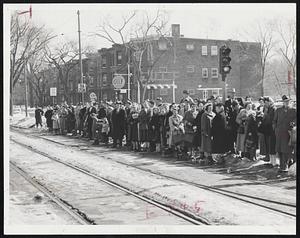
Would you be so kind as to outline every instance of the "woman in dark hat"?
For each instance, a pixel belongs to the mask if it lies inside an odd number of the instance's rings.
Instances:
[[[113,144],[113,148],[116,148],[118,143],[119,147],[122,147],[122,143],[125,132],[125,110],[121,109],[121,101],[117,101],[115,107],[115,108],[112,112],[111,118],[112,122],[112,132]]]

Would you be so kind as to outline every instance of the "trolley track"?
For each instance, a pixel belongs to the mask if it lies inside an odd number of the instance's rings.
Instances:
[[[190,223],[196,225],[210,225],[210,221],[204,218],[199,216],[195,216],[195,215],[187,211],[182,211],[178,209],[166,205],[158,202],[146,197],[140,195],[114,182],[100,176],[94,174],[82,168],[80,168],[69,163],[61,160],[44,152],[38,150],[30,146],[20,142],[13,139],[10,140],[13,141],[13,142],[33,152],[48,158],[49,159],[56,162],[64,165],[75,170],[80,172],[101,182],[107,184],[112,187],[116,189],[126,193],[147,203],[160,209],[165,211]]]
[[[30,177],[27,173],[14,163],[14,162],[10,161],[10,167],[20,175],[27,181],[37,189],[44,194],[49,198],[63,210],[75,219],[79,224],[84,225],[95,225],[94,221],[90,219],[82,212],[77,209],[74,208],[69,204],[53,194],[44,186],[34,179]]]
[[[176,181],[184,183],[203,189],[235,199],[243,202],[257,206],[279,213],[292,217],[296,217],[296,208],[295,204],[286,203],[274,200],[249,195],[220,188],[190,181],[186,181],[186,180],[167,175],[154,171],[150,169],[143,168],[129,163],[122,162],[106,156],[106,158],[109,158],[115,162],[124,165],[143,171],[157,175]],[[16,130],[19,133],[25,134],[34,137],[42,139],[61,145],[71,147],[71,146],[66,144],[49,139],[42,136],[37,135],[33,135],[22,131]],[[259,184],[268,185],[263,182],[259,182]],[[89,153],[96,154],[95,152],[88,151]],[[290,212],[291,209],[295,211],[295,212]]]

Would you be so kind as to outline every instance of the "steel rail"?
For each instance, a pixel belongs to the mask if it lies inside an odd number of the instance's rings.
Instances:
[[[262,198],[236,192],[226,190],[226,189],[217,188],[215,187],[202,184],[184,180],[182,179],[171,176],[166,175],[153,171],[149,169],[142,168],[138,166],[115,160],[113,158],[109,157],[103,157],[105,158],[109,158],[113,160],[113,161],[123,165],[129,166],[143,171],[164,177],[170,179],[188,184],[194,186],[211,191],[217,193],[248,203],[255,205],[284,214],[290,216],[296,217],[296,215],[291,213],[287,212],[274,208],[255,202],[247,200],[248,199],[239,198],[242,197],[252,199],[274,204],[296,208],[296,205],[288,203],[284,203],[282,202],[269,199]],[[50,139],[30,134],[30,136],[43,139],[60,145],[67,146],[71,147],[70,146],[60,142],[54,141]],[[260,181],[260,184],[264,185],[268,185],[266,184]],[[23,133],[27,135],[29,133]],[[236,196],[240,196],[241,197],[236,197]],[[88,153],[92,153],[94,152],[90,152]]]
[[[187,221],[193,224],[198,225],[211,225],[210,221],[204,218],[187,211],[181,211],[181,210],[162,203],[138,194],[112,181],[102,177],[94,174],[82,168],[80,168],[67,162],[65,162],[57,158],[39,150],[25,144],[21,142],[11,139],[11,140],[17,144],[26,148],[34,152],[50,159],[54,161],[62,164],[80,172],[84,174],[94,178],[111,186],[117,189],[127,193],[141,200],[159,208]]]
[[[95,225],[95,223],[91,220],[82,214],[84,213],[75,210],[59,198],[52,193],[50,192],[42,185],[29,176],[26,172],[16,165],[14,162],[10,161],[10,167],[13,169],[27,181],[44,194],[54,202],[67,213],[71,216],[78,222],[82,225]]]

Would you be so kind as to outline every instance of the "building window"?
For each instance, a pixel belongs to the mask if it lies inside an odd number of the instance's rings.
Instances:
[[[107,73],[103,73],[102,76],[102,85],[105,86],[107,85]]]
[[[89,80],[89,83],[93,88],[94,84],[94,78],[92,76],[88,76]]]
[[[208,55],[207,50],[207,46],[202,46],[202,55]]]
[[[193,73],[194,71],[194,66],[193,65],[189,65],[188,67],[187,65],[187,72],[189,73]]]
[[[162,88],[164,89],[160,89],[160,94],[161,96],[168,95],[168,89],[166,88]]]
[[[179,76],[179,72],[174,72],[174,78],[178,78]]]
[[[104,101],[108,99],[108,96],[106,92],[103,92],[103,94],[102,98]]]
[[[155,98],[154,93],[155,95],[154,89],[150,89],[149,92],[148,96],[149,94],[149,99],[152,100],[154,100],[154,96]]]
[[[213,89],[212,91],[212,95],[215,96],[219,96],[219,90],[217,89]]]
[[[103,68],[107,67],[107,60],[106,56],[103,56],[102,59],[102,66]]]
[[[211,77],[214,78],[218,78],[218,68],[211,68]]]
[[[167,67],[159,67],[159,72],[167,72]]]
[[[159,72],[155,72],[155,79],[158,80],[163,79],[163,74]]]
[[[218,55],[218,51],[217,46],[211,46],[211,55],[214,56]]]
[[[169,80],[167,79],[173,79],[174,76],[172,72],[165,72],[167,73],[163,73],[163,79]]]
[[[190,95],[195,95],[195,89],[189,89],[187,90]]]
[[[193,51],[194,49],[194,44],[187,44],[186,46],[186,50],[189,51]]]
[[[121,65],[122,63],[122,52],[121,51],[117,51],[116,53],[117,57],[117,65]]]
[[[208,68],[202,68],[202,78],[208,78]]]

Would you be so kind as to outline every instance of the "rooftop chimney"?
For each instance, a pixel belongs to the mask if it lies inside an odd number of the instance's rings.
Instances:
[[[172,29],[172,37],[180,37],[180,24],[173,24],[171,25]]]

